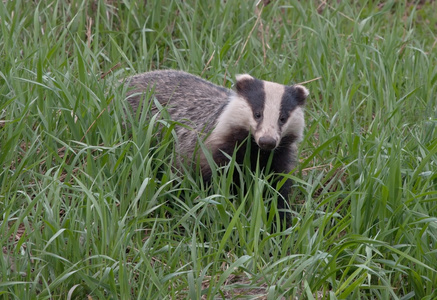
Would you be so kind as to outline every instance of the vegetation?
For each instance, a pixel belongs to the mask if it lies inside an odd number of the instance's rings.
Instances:
[[[0,242],[4,254],[0,258],[0,295],[5,299],[230,299],[235,298],[282,299],[437,299],[437,4],[433,1],[389,1],[383,5],[376,1],[264,1],[256,5],[250,1],[147,1],[81,0],[7,1],[0,1]],[[150,70],[170,68],[184,70],[231,88],[235,74],[248,73],[258,78],[286,84],[303,83],[311,92],[306,108],[307,128],[299,150],[300,164],[291,176],[295,183],[289,209],[294,217],[290,227],[280,229],[274,204],[278,196],[268,177],[232,163],[217,169],[211,186],[204,185],[197,170],[175,171],[172,166],[174,146],[173,121],[150,114],[145,101],[142,114],[125,116],[124,87],[118,83],[130,75]],[[232,172],[241,174],[241,187],[232,193]]]

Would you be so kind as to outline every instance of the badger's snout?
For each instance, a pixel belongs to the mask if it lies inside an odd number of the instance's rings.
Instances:
[[[261,138],[260,136],[258,143],[259,147],[263,150],[272,150],[276,148],[277,142],[273,137],[267,136],[262,136]]]

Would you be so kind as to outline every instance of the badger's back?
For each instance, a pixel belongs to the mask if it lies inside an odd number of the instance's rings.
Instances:
[[[194,152],[199,134],[206,136],[212,130],[216,124],[217,120],[224,108],[228,103],[233,91],[213,84],[197,76],[185,72],[172,70],[163,70],[144,73],[130,77],[127,81],[130,87],[126,98],[135,112],[141,100],[146,97],[146,94],[152,92],[161,105],[165,106],[172,120],[185,124],[189,127],[179,126],[175,127],[178,138],[178,150],[184,156],[191,156]]]
[[[188,119],[197,123],[202,123],[215,120],[220,114],[220,112],[227,103],[230,95],[232,91],[228,89],[215,85],[201,78],[185,72],[170,70],[163,70],[144,73],[129,78],[128,83],[133,88],[128,91],[128,100],[135,111],[139,102],[146,92],[153,91],[153,93],[162,106],[166,106],[173,120],[180,121]]]

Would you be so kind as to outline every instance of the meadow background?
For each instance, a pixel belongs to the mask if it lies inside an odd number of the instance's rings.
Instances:
[[[4,0],[0,2],[0,190],[0,297],[6,299],[437,299],[437,5],[436,1],[267,1],[141,1],[46,1]],[[125,115],[123,78],[140,72],[170,68],[191,72],[222,86],[232,87],[236,73],[249,73],[255,77],[285,84],[302,83],[311,91],[306,108],[307,126],[299,154],[300,164],[291,176],[295,183],[290,203],[293,220],[289,228],[278,229],[274,204],[278,197],[268,177],[232,163],[217,170],[211,186],[204,186],[196,170],[173,171],[174,122],[147,113],[147,102],[141,115]],[[240,173],[242,184],[237,193],[230,193],[232,172]]]

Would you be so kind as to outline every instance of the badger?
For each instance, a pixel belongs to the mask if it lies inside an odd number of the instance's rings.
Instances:
[[[217,165],[225,165],[229,160],[234,153],[237,163],[242,164],[247,150],[250,151],[250,168],[254,169],[257,165],[264,170],[270,163],[270,173],[290,173],[296,164],[297,143],[302,139],[305,124],[303,107],[309,92],[303,85],[285,85],[257,79],[247,74],[237,75],[234,90],[215,85],[201,78],[182,71],[167,70],[149,72],[129,77],[126,81],[129,87],[126,98],[135,113],[143,96],[152,93],[159,103],[166,108],[172,120],[187,125],[175,127],[177,138],[176,145],[177,151],[184,161],[198,163],[202,174],[203,180],[209,182],[213,173],[203,151],[198,151],[199,135]],[[279,191],[282,196],[278,200],[278,206],[281,218],[285,218],[285,214],[280,210],[285,209],[292,182],[288,179]]]

